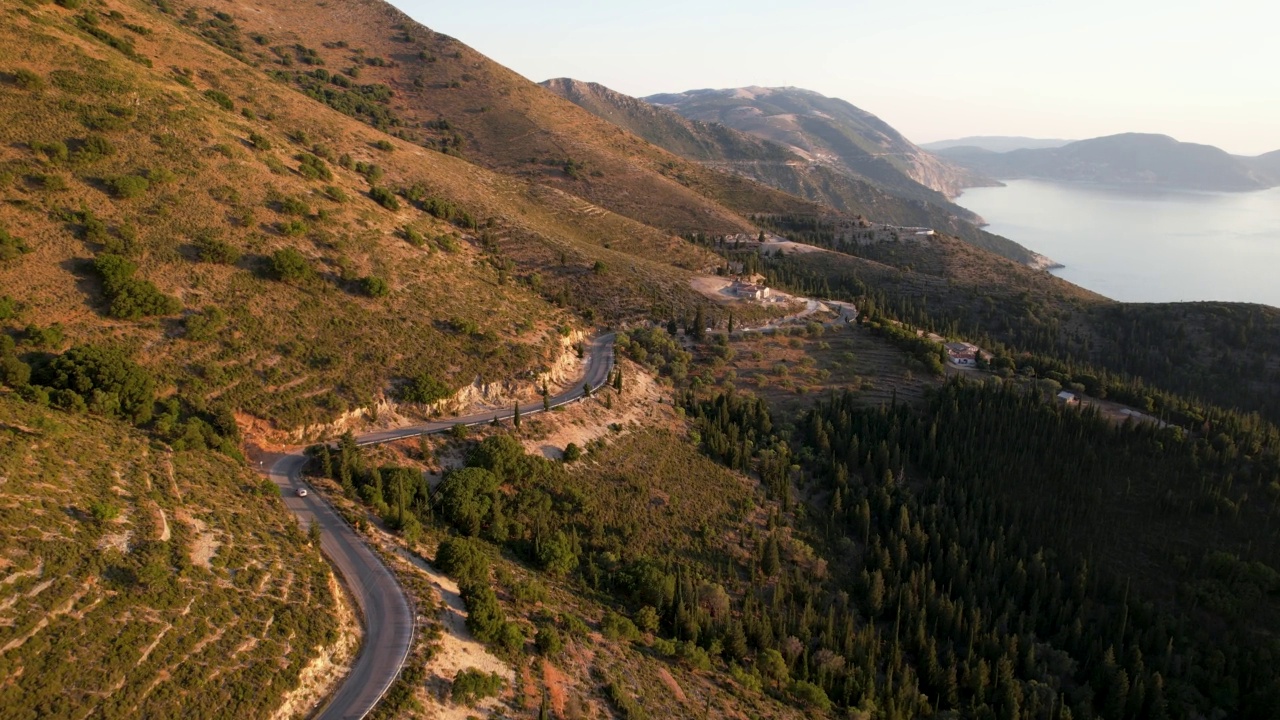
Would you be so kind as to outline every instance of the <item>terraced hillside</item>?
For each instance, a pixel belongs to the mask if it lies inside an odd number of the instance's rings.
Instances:
[[[338,622],[332,610],[337,586],[317,550],[283,512],[276,491],[240,464],[213,451],[174,451],[152,444],[146,436],[103,418],[71,416],[0,395],[0,589],[0,714],[7,718],[264,717],[280,706],[318,652],[338,640]]]

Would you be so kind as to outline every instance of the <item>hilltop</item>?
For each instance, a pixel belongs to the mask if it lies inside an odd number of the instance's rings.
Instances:
[[[1165,135],[1127,133],[1069,143],[1060,147],[993,152],[975,147],[955,147],[938,151],[942,156],[976,172],[1003,179],[1027,177],[1074,182],[1164,187],[1216,191],[1243,191],[1261,189],[1280,184],[1280,179],[1266,156],[1254,159],[1235,157],[1214,146],[1180,142]]]
[[[1027,264],[1044,264],[1043,258],[1008,239],[985,232],[973,223],[978,220],[972,213],[944,200],[925,201],[916,196],[918,187],[905,192],[876,183],[845,167],[838,167],[768,139],[715,122],[690,119],[665,106],[657,105],[613,91],[599,84],[563,78],[543,82],[542,86],[587,110],[668,151],[716,170],[737,174],[843,212],[905,226],[933,228],[955,236],[1000,255]]]
[[[880,118],[845,101],[798,88],[770,88],[750,87],[718,90],[707,89],[654,95],[644,98],[649,103],[669,107],[687,118],[718,123],[779,143],[808,160],[823,163],[866,179],[900,196],[943,205],[965,187],[980,183],[982,178],[920,149]],[[960,208],[955,214],[972,220],[972,215]]]
[[[1240,159],[1253,167],[1257,170],[1266,174],[1280,183],[1280,150],[1276,150],[1253,158],[1236,156]]]

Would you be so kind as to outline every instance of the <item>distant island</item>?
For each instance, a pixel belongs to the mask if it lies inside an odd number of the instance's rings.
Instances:
[[[1066,139],[1055,139],[1035,138],[1016,136],[970,136],[961,138],[923,143],[919,143],[920,147],[935,153],[959,147],[972,147],[999,153],[1022,149],[1034,149],[1057,148],[1075,141]]]
[[[975,144],[932,148],[936,154],[975,173],[998,179],[1034,178],[1060,181],[1212,191],[1252,191],[1280,185],[1280,151],[1254,157],[1235,156],[1213,146],[1181,142],[1169,136],[1154,134],[1126,133],[1068,143],[1057,147],[1021,148],[1002,152]]]

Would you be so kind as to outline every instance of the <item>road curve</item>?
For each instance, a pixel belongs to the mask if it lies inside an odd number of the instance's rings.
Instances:
[[[398,675],[412,646],[415,628],[415,613],[405,593],[384,563],[327,502],[315,493],[299,498],[296,490],[305,487],[300,474],[308,459],[302,452],[280,458],[270,469],[270,477],[281,489],[285,504],[308,528],[312,522],[319,522],[322,532],[321,549],[338,570],[360,609],[365,630],[364,642],[349,675],[316,716],[317,720],[360,720],[371,712]],[[563,393],[550,399],[553,408],[582,399],[587,385],[594,391],[606,383],[613,364],[614,333],[608,333],[594,338],[587,350],[588,363],[582,380]],[[477,425],[512,417],[513,408],[497,412],[480,413],[393,430],[381,431],[358,436],[357,445],[371,445],[446,431],[457,425]],[[521,410],[525,416],[543,412],[542,404]]]

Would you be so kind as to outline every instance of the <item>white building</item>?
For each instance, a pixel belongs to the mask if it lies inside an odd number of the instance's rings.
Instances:
[[[977,346],[969,343],[959,342],[952,342],[944,345],[950,360],[954,364],[960,366],[975,366],[980,350]]]

